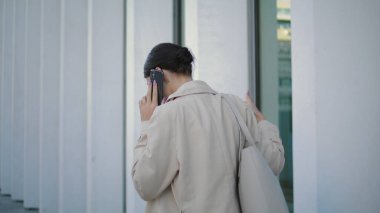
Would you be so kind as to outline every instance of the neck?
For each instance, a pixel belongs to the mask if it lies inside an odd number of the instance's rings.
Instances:
[[[178,88],[182,86],[184,84],[190,81],[192,81],[192,77],[183,75],[180,75],[179,77],[178,75],[175,81],[172,81],[171,89],[171,93],[173,93],[178,90]]]

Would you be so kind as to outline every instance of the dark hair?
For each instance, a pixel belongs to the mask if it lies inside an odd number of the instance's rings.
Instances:
[[[172,72],[185,74],[191,76],[192,72],[192,63],[194,59],[190,51],[185,47],[170,43],[162,43],[155,46],[150,52],[146,60],[144,67],[144,78],[150,77],[150,70],[159,67],[162,69],[166,69]]]

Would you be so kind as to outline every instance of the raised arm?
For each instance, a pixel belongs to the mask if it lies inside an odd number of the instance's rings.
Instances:
[[[168,122],[165,117],[155,112],[150,121],[142,121],[141,134],[137,144],[134,149],[134,162],[132,170],[132,176],[135,188],[143,199],[147,201],[155,200],[170,184],[173,180],[179,169],[176,153],[175,140],[175,135]]]
[[[255,135],[256,145],[261,152],[268,163],[273,172],[278,176],[282,170],[285,162],[284,151],[278,128],[273,124],[266,120],[264,116],[257,108],[248,93],[245,101],[246,105],[247,124],[250,129],[252,134]]]
[[[176,151],[176,140],[172,120],[172,114],[157,106],[157,84],[154,82],[153,89],[153,97],[151,94],[152,84],[148,84],[147,95],[142,98],[139,103],[141,119],[141,133],[137,144],[134,149],[134,162],[132,170],[132,178],[136,189],[142,198],[147,201],[155,200],[170,184],[173,180],[179,169]]]

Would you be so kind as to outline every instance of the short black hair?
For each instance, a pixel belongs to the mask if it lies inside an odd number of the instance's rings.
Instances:
[[[189,49],[176,44],[170,43],[160,43],[153,48],[148,55],[144,67],[144,78],[150,77],[150,70],[158,67],[177,73],[181,73],[190,76],[192,75],[192,65],[194,58]]]

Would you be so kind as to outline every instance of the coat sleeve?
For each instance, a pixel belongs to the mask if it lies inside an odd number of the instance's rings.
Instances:
[[[171,183],[179,170],[176,151],[175,136],[175,131],[171,127],[170,117],[156,108],[156,109],[150,120],[142,123],[141,130],[141,134],[138,140],[138,142],[134,149],[134,162],[132,170],[132,177],[136,190],[144,200],[149,201],[156,199]]]
[[[270,167],[276,176],[278,176],[282,170],[284,166],[285,160],[284,154],[284,150],[281,139],[279,135],[279,131],[277,127],[273,124],[266,120],[258,122],[257,121],[253,111],[246,106],[247,125],[251,131],[252,136],[253,135],[256,142],[256,145],[268,163]]]

